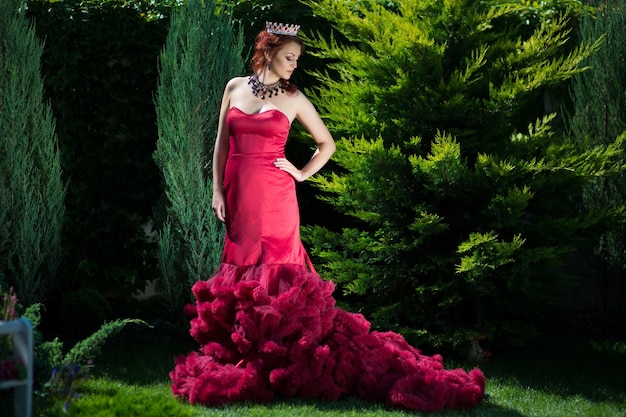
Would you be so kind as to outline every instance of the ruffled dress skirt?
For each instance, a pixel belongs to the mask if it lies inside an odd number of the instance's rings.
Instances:
[[[195,316],[191,321],[191,333],[200,345],[200,350],[178,358],[171,375],[173,393],[193,403],[216,405],[245,400],[264,402],[280,396],[334,400],[344,395],[356,395],[365,399],[384,402],[390,406],[422,411],[433,411],[445,408],[472,408],[484,397],[485,379],[481,370],[445,369],[440,355],[425,356],[396,333],[370,331],[370,323],[361,315],[348,312],[335,307],[332,282],[325,281],[302,265],[269,265],[242,267],[224,264],[212,279],[196,283],[193,288],[197,304],[188,307],[188,313]]]

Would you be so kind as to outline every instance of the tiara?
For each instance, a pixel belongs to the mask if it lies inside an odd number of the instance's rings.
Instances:
[[[271,22],[266,22],[266,29],[269,33],[277,35],[281,35],[296,36],[300,28],[300,25],[290,24],[275,23]]]

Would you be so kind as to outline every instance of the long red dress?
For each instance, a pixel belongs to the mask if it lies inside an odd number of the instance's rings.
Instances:
[[[224,182],[227,205],[226,238],[221,267],[209,280],[197,282],[192,288],[197,302],[187,309],[191,319],[191,334],[200,344],[199,350],[177,358],[171,376],[173,393],[193,403],[216,405],[240,400],[269,401],[276,395],[332,400],[344,395],[357,395],[366,399],[385,402],[390,406],[425,411],[434,411],[445,407],[468,408],[475,406],[484,396],[485,378],[480,370],[444,369],[441,355],[425,356],[396,333],[370,331],[370,323],[361,315],[348,312],[335,307],[333,282],[323,280],[314,270],[299,238],[299,214],[293,177],[272,165],[276,158],[283,157],[290,126],[288,118],[277,109],[249,115],[232,106],[227,115],[230,147]]]

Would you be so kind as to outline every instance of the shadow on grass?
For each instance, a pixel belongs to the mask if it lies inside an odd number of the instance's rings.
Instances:
[[[591,341],[555,335],[543,338],[525,349],[505,352],[494,352],[494,357],[480,366],[489,380],[542,392],[564,398],[580,396],[593,402],[626,403],[626,343],[595,343]],[[94,375],[131,385],[148,386],[156,384],[169,385],[169,372],[174,368],[174,358],[197,349],[198,345],[190,336],[187,329],[161,324],[152,328],[131,325],[105,344],[101,357],[96,359]],[[270,410],[288,407],[306,407],[323,412],[330,411],[361,411],[368,415],[388,415],[390,410],[383,405],[356,398],[343,398],[334,402],[310,401],[279,398],[261,407]],[[482,416],[519,417],[523,415],[516,411],[491,402],[488,397],[477,409],[460,412],[452,410],[436,413],[437,416]],[[398,411],[396,415],[415,415],[416,413]]]
[[[161,383],[169,383],[169,373],[174,367],[174,358],[197,348],[197,344],[191,337],[187,329],[170,325],[166,323],[160,323],[151,328],[139,325],[129,325],[119,334],[107,341],[102,350],[102,355],[95,360],[94,376],[115,380],[132,385],[138,385],[143,386]]]
[[[169,372],[173,369],[175,357],[197,349],[198,345],[190,336],[187,329],[161,324],[151,328],[133,325],[129,326],[106,343],[99,358],[95,361],[94,376],[101,377],[130,385],[147,386],[158,384],[169,384]],[[316,400],[302,400],[294,398],[277,398],[269,403],[252,405],[269,410],[300,409],[305,406],[321,412],[342,411],[351,411],[368,415],[422,415],[421,413],[399,410],[392,410],[379,403],[372,402],[356,397],[344,397],[336,401],[328,402]],[[472,410],[444,410],[434,414],[438,416],[460,416],[521,417],[520,413],[493,403],[487,398],[480,406]],[[501,375],[507,373],[506,368],[496,371]],[[499,369],[495,365],[494,370]],[[423,415],[434,415],[430,413]]]
[[[446,409],[435,412],[420,412],[408,410],[390,408],[379,402],[372,402],[356,397],[343,397],[337,400],[327,402],[316,399],[305,400],[294,398],[276,398],[267,403],[254,403],[250,402],[232,403],[222,406],[205,407],[199,404],[195,407],[207,410],[211,416],[229,416],[233,415],[240,416],[252,415],[257,416],[335,416],[356,416],[365,417],[380,416],[391,417],[414,416],[437,417],[458,417],[463,416],[472,417],[525,417],[520,412],[492,403],[487,400],[480,404],[476,408],[468,410],[460,410]]]
[[[491,403],[488,398],[475,408],[468,410],[453,410],[447,409],[434,413],[426,413],[388,408],[384,404],[371,402],[365,400],[357,397],[346,397],[335,401],[327,402],[316,400],[282,399],[275,400],[270,404],[266,405],[268,409],[277,408],[284,408],[285,405],[289,406],[298,407],[305,405],[320,411],[354,411],[372,413],[382,416],[386,416],[392,413],[399,415],[418,415],[442,417],[474,416],[503,417],[524,417],[518,411],[506,408],[496,404]]]
[[[626,403],[626,342],[598,342],[573,336],[554,333],[543,337],[524,349],[504,353],[500,356],[496,353],[491,361],[481,366],[488,379],[495,379],[512,382],[522,387],[526,387],[561,397],[580,396],[593,402],[605,402]]]

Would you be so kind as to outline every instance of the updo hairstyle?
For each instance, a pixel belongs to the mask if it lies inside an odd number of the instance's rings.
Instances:
[[[255,42],[255,51],[250,63],[251,70],[255,73],[260,72],[268,65],[268,61],[266,58],[266,54],[273,58],[278,51],[285,45],[291,42],[294,42],[300,46],[303,53],[304,51],[304,45],[302,41],[298,36],[280,35],[270,33],[266,30],[262,30],[256,37]],[[297,87],[286,79],[285,91],[292,92],[296,91]]]

